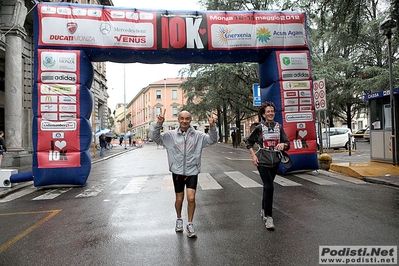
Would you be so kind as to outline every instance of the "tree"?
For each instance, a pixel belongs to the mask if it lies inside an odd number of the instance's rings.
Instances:
[[[324,78],[326,82],[328,107],[328,114],[332,123],[334,117],[344,121],[350,128],[352,124],[352,118],[358,114],[361,110],[367,107],[367,103],[361,99],[364,94],[389,88],[389,74],[387,61],[386,42],[379,32],[379,24],[388,14],[387,5],[391,4],[391,16],[399,22],[399,1],[395,0],[322,0],[318,1],[312,0],[261,0],[248,0],[244,1],[236,0],[200,0],[201,4],[211,10],[283,10],[302,11],[306,12],[308,19],[308,32],[311,51],[313,80]],[[226,98],[228,110],[223,110],[223,105],[217,104],[222,112],[233,110],[231,117],[237,117],[239,108],[235,108],[234,104]],[[214,83],[206,89],[213,90],[223,88],[222,83]],[[398,37],[393,37],[392,51],[398,51]],[[394,76],[399,74],[398,69],[395,63],[398,54],[393,54]],[[222,91],[218,90],[214,96],[220,97]],[[249,110],[254,108],[244,105]],[[215,77],[215,81],[219,79]]]
[[[224,137],[224,141],[227,142],[229,133],[229,124],[235,121],[234,124],[239,127],[241,121],[253,115],[256,110],[252,105],[252,84],[257,82],[258,78],[257,71],[257,65],[252,63],[242,63],[238,64],[215,64],[211,65],[195,64],[191,64],[188,68],[183,70],[181,74],[190,77],[181,86],[187,98],[187,103],[183,108],[189,110],[201,120],[206,118],[206,113],[216,110],[218,116],[220,131]]]

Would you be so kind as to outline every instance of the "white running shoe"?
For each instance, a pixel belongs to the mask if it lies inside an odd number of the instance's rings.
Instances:
[[[265,214],[264,209],[261,209],[261,217],[263,221],[266,221],[266,217]]]
[[[190,238],[195,238],[196,236],[196,234],[193,224],[188,224],[187,226],[187,230],[186,230],[188,234],[187,236]]]
[[[177,232],[183,232],[183,220],[180,218],[179,217],[176,221],[176,225],[175,230]]]
[[[269,216],[267,216],[266,219],[265,225],[268,230],[274,230],[275,228],[273,220],[273,218]]]

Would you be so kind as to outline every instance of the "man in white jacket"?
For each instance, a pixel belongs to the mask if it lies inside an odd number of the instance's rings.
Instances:
[[[198,175],[200,172],[202,148],[210,146],[216,143],[218,139],[218,133],[215,125],[215,121],[212,116],[208,116],[209,126],[209,135],[203,132],[197,131],[190,125],[192,120],[191,114],[187,111],[181,111],[178,116],[179,127],[175,130],[165,131],[162,135],[160,131],[165,120],[165,114],[166,110],[161,111],[158,121],[154,123],[151,129],[151,135],[154,142],[165,147],[167,150],[169,169],[172,173],[173,180],[176,197],[175,206],[177,216],[175,232],[183,232],[183,222],[181,214],[184,197],[184,189],[186,188],[188,206],[187,207],[188,217],[187,232],[189,238],[196,237],[196,233],[194,228],[193,221],[195,209],[195,196],[198,179]]]

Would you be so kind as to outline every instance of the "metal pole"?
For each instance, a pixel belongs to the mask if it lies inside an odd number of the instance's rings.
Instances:
[[[318,129],[318,136],[317,136],[319,140],[319,152],[320,154],[324,152],[323,141],[322,128],[321,115],[321,111],[319,111],[318,114],[318,121],[317,125]]]
[[[395,107],[394,98],[392,74],[392,58],[391,43],[392,31],[390,30],[387,34],[388,45],[388,49],[389,57],[388,55],[389,63],[389,73],[390,91],[390,95],[391,115],[391,130],[392,128],[391,134],[392,142],[391,140],[392,149],[393,165],[396,165],[396,148],[395,141],[396,143],[395,136],[395,121],[396,123],[395,116]]]
[[[125,63],[124,65],[124,145],[125,147],[123,148],[127,149],[126,144],[126,74]]]

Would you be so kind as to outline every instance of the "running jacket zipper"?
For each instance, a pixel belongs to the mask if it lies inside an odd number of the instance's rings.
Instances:
[[[183,172],[185,176],[186,174],[186,140],[187,142],[186,136],[188,135],[187,133],[188,129],[186,132],[186,134],[182,134],[184,139],[184,149],[183,164]]]

